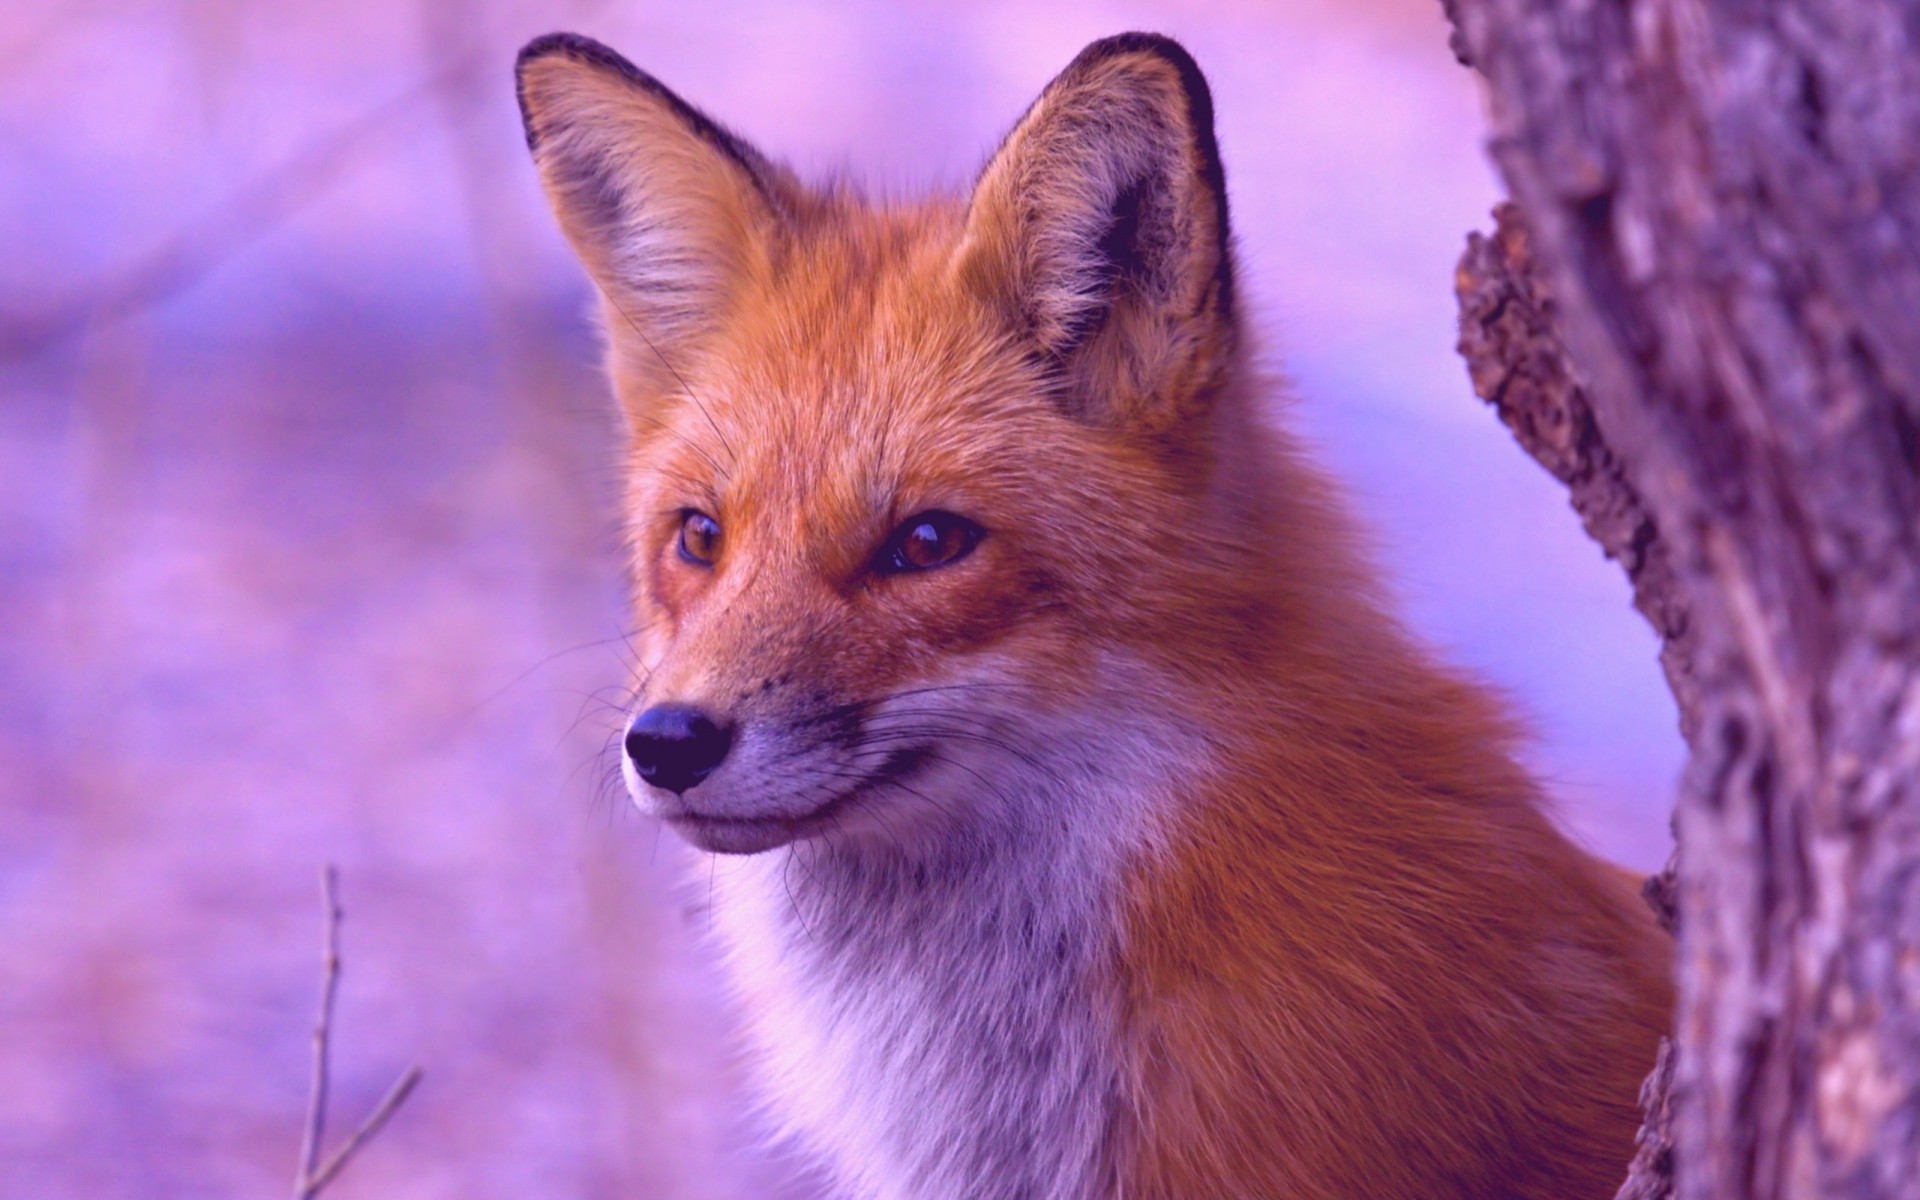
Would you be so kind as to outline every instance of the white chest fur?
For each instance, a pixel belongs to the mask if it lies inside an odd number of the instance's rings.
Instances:
[[[758,1052],[775,1119],[828,1162],[850,1193],[882,1200],[943,1200],[967,1196],[1069,1200],[1113,1193],[1112,1133],[1123,1099],[1111,968],[1119,953],[1118,893],[1123,866],[1141,847],[1150,803],[1083,769],[1062,774],[988,834],[953,839],[920,857],[875,854],[815,841],[716,866],[714,918]]]

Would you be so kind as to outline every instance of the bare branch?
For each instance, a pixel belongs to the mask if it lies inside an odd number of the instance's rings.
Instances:
[[[308,1108],[294,1189],[295,1200],[316,1200],[322,1191],[384,1126],[412,1092],[424,1075],[418,1064],[408,1066],[366,1118],[335,1153],[321,1164],[321,1145],[324,1133],[329,1089],[331,1030],[342,962],[339,946],[339,928],[343,914],[338,897],[338,870],[331,863],[322,868],[321,881],[325,920],[322,994],[313,1036],[312,1072]]]
[[[365,1143],[375,1136],[411,1093],[423,1076],[423,1069],[416,1064],[409,1066],[395,1082],[369,1115],[341,1147],[309,1181],[309,1189],[300,1200],[307,1200],[318,1195],[348,1163]]]
[[[329,863],[322,867],[321,880],[324,918],[322,991],[318,1015],[312,1036],[312,1066],[307,1114],[295,1183],[295,1196],[301,1200],[314,1195],[317,1189],[310,1187],[319,1158],[327,1105],[331,1027],[341,966],[338,935],[342,912],[338,899],[338,875],[336,867]]]

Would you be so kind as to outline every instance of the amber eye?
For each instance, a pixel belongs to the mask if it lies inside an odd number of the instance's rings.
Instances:
[[[885,573],[920,571],[948,565],[963,558],[974,549],[984,532],[972,522],[949,512],[930,510],[910,518],[897,529],[887,543],[880,558],[880,569]]]
[[[703,567],[712,567],[720,547],[721,531],[718,522],[706,514],[695,510],[687,510],[683,515],[679,531],[678,552],[685,561]]]

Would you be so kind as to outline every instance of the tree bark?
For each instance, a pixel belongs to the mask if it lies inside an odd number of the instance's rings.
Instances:
[[[1691,667],[1691,622],[1667,549],[1652,518],[1599,429],[1584,388],[1576,380],[1557,332],[1554,309],[1518,208],[1508,201],[1495,208],[1493,235],[1471,234],[1455,280],[1460,312],[1460,349],[1477,394],[1491,405],[1526,451],[1565,485],[1587,532],[1628,573],[1636,606],[1662,638],[1661,663],[1678,704],[1682,732],[1690,741],[1697,726],[1698,691]],[[1616,1200],[1663,1200],[1672,1194],[1671,1041],[1663,1038],[1656,1063],[1640,1094],[1644,1117],[1636,1155]],[[1671,858],[1663,870],[1645,882],[1643,894],[1670,933],[1676,930],[1676,862]]]
[[[1594,536],[1629,569],[1640,606],[1660,629],[1693,754],[1676,809],[1679,997],[1670,1101],[1674,1187],[1681,1198],[1920,1197],[1920,53],[1920,10],[1877,0],[1451,0],[1456,49],[1486,78],[1498,163],[1519,209],[1462,264],[1463,340],[1479,383],[1531,448],[1573,448],[1555,460]],[[1532,297],[1562,372],[1501,359],[1468,335],[1506,314],[1473,307],[1503,239],[1524,238]]]

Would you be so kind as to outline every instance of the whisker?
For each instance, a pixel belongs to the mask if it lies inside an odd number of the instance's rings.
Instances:
[[[792,889],[790,874],[796,855],[789,852],[781,870],[782,885],[790,905],[808,940],[817,944],[817,940]]]
[[[945,804],[935,800],[923,792],[899,780],[890,779],[883,781],[883,786],[890,786],[914,796],[935,809],[950,820],[958,820],[957,814]],[[877,819],[879,816],[879,809],[873,811]]]
[[[586,642],[555,651],[541,658],[471,706],[466,715],[471,716],[501,697],[540,669],[566,656],[606,645],[624,638],[631,644],[631,634],[626,631],[621,631],[613,636]]]
[[[712,932],[712,917],[714,905],[714,885],[717,872],[718,855],[709,853],[710,868],[709,885],[706,910],[707,926],[707,931],[710,936]]]
[[[611,305],[641,339],[680,385],[683,391],[699,410],[727,452],[729,459],[737,463],[737,456],[707,409],[694,393],[687,381],[653,341],[610,293],[603,293]],[[709,459],[710,463],[723,480],[727,478],[727,473]]]
[[[832,706],[815,715],[820,719],[833,719],[853,714],[861,714],[881,705],[936,693],[984,691],[993,692],[1023,692],[1031,690],[1028,685],[976,681],[918,687],[874,697],[846,702]]]
[[[699,445],[669,424],[657,418],[642,416],[638,417],[652,426],[673,436],[705,461],[722,481],[728,480],[729,474],[720,464]]]
[[[958,729],[940,725],[924,724],[916,726],[888,726],[867,730],[862,737],[863,744],[898,744],[905,741],[943,739],[968,742],[987,746],[1001,750],[1017,758],[1027,766],[1050,777],[1058,778],[1057,773],[1043,761],[1004,739],[974,730]]]
[[[627,691],[619,685],[604,685],[591,692],[582,694],[581,703],[574,717],[557,740],[556,747],[566,742],[589,716],[611,713],[617,724],[623,723],[627,713],[627,705],[613,702],[603,697],[607,691],[623,692]],[[627,704],[631,704],[631,693],[627,693]]]

